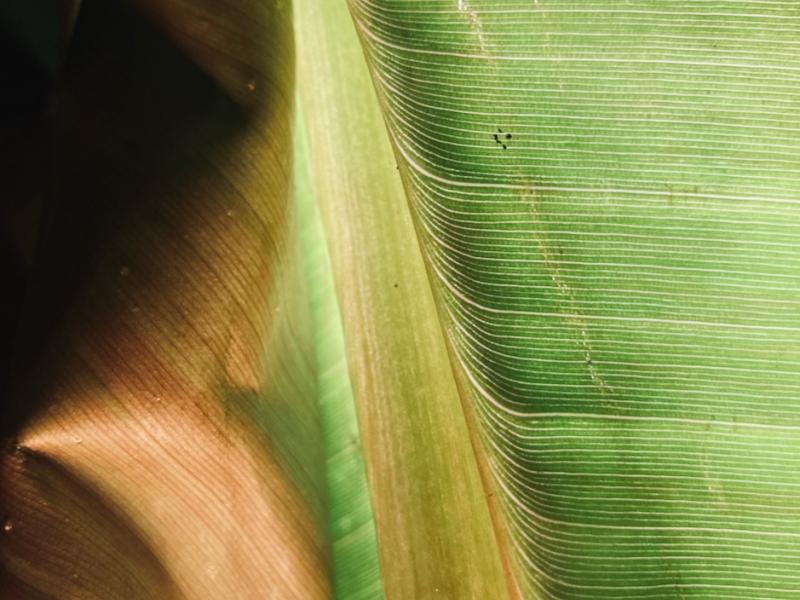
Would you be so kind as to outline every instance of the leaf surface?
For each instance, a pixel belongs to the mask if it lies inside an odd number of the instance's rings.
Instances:
[[[302,109],[298,107],[294,142],[294,193],[315,338],[318,391],[326,459],[325,466],[328,496],[328,530],[331,538],[334,593],[336,599],[383,598],[375,525],[365,470],[352,388],[348,371],[345,343],[339,306],[336,297],[325,233],[312,185],[307,131],[302,115]]]
[[[301,1],[296,3],[299,90],[307,122],[314,187],[329,244],[333,274],[342,315],[347,352],[377,530],[384,590],[387,598],[503,598],[508,585],[479,472],[404,193],[361,50],[345,3]]]
[[[291,203],[294,58],[290,10],[276,2],[198,3],[172,3],[154,18],[123,2],[86,3],[80,15],[57,107],[57,172],[52,178],[57,206],[41,251],[28,334],[43,340],[20,373],[18,438],[3,456],[2,509],[5,522],[0,549],[4,568],[24,598],[321,598],[330,596],[330,566],[325,504],[324,460],[311,326]],[[182,44],[169,38],[178,29]]]
[[[424,254],[430,266],[458,376],[479,419],[483,445],[511,525],[516,571],[528,597],[548,598],[794,598],[800,592],[798,498],[798,362],[800,137],[796,125],[800,16],[796,2],[603,0],[352,0],[351,5],[401,167]]]

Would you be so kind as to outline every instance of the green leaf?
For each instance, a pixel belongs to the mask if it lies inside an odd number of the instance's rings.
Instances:
[[[334,595],[338,599],[383,598],[375,526],[367,484],[352,388],[348,372],[345,345],[339,308],[335,293],[325,233],[311,184],[307,133],[301,110],[298,106],[294,143],[294,194],[310,303],[312,322],[315,338],[318,396],[321,414],[326,462],[325,466],[328,495],[328,525],[332,546]]]
[[[384,590],[387,598],[503,598],[507,585],[489,509],[416,238],[386,132],[353,26],[344,3],[301,0],[295,6],[299,89],[308,126],[315,192],[325,226],[346,342],[348,360],[376,522]]]
[[[799,278],[800,137],[796,125],[796,98],[800,89],[800,13],[795,2],[644,0],[352,0],[351,5],[406,183],[424,254],[430,266],[455,364],[470,405],[479,416],[483,445],[511,525],[516,571],[527,596],[546,598],[642,598],[647,597],[794,598],[800,593],[798,495],[800,299]]]
[[[32,277],[2,427],[13,434],[0,455],[0,595],[5,599],[286,599],[717,598],[794,598],[800,595],[798,502],[800,277],[800,139],[795,116],[800,85],[800,8],[786,0],[330,0],[86,1],[77,21],[58,92],[28,141],[14,125],[10,138],[30,160],[10,187],[14,196],[46,188],[42,223],[16,236]],[[69,1],[62,28],[28,19],[16,43],[48,72],[34,87],[36,100],[60,62],[61,40],[73,28]]]

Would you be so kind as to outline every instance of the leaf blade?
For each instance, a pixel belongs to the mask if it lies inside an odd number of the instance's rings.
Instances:
[[[717,597],[790,597],[797,593],[794,458],[798,380],[790,366],[796,359],[796,213],[798,138],[786,100],[797,91],[797,8],[791,3],[714,2],[714,7],[690,2],[442,1],[419,2],[354,0],[351,4],[403,170],[424,253],[433,270],[453,354],[482,425],[486,450],[512,526],[518,572],[527,585],[526,596],[547,598],[666,597],[692,593]]]
[[[342,319],[377,529],[386,597],[395,598],[457,597],[461,598],[504,597],[507,584],[484,492],[427,279],[406,206],[404,190],[394,171],[395,163],[351,21],[344,3],[303,1],[296,4],[300,94],[309,129],[315,188],[327,235]]]

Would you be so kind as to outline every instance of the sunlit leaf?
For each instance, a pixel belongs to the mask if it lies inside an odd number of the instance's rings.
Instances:
[[[328,495],[328,529],[331,537],[334,591],[337,599],[383,598],[375,527],[362,453],[353,395],[347,365],[346,353],[339,308],[335,293],[326,238],[311,182],[307,133],[299,107],[295,134],[294,191],[313,323],[317,364],[318,395],[322,421],[326,461],[325,467]]]
[[[511,525],[517,575],[531,598],[795,597],[800,593],[798,496],[800,304],[799,155],[796,97],[800,89],[800,13],[795,2],[648,0],[353,0],[351,5],[400,162],[460,377],[479,419],[485,449]]]
[[[0,310],[3,330],[15,329],[9,389],[4,389],[0,475],[0,596],[1,600],[166,599],[399,599],[794,598],[800,595],[799,440],[800,276],[800,136],[795,117],[800,89],[800,7],[785,0],[89,0],[49,6],[33,1],[0,9],[6,70],[0,141],[4,155],[3,260],[12,254],[17,282]]]
[[[342,318],[377,528],[384,588],[388,598],[502,598],[507,585],[470,439],[400,180],[357,38],[344,3],[297,1],[298,83],[309,132],[315,189],[326,230]]]

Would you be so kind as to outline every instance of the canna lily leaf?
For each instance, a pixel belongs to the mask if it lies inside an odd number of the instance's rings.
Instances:
[[[312,185],[307,131],[301,108],[297,113],[294,153],[294,194],[310,300],[312,321],[316,342],[318,397],[322,422],[326,462],[325,468],[328,496],[328,529],[331,540],[334,593],[336,598],[382,598],[382,589],[375,526],[361,448],[352,387],[348,371],[344,335],[335,291],[325,233]]]
[[[19,103],[55,78],[61,83],[43,114],[28,138],[19,122],[7,127],[13,142],[33,164],[11,178],[11,195],[33,195],[32,208],[16,211],[24,230],[13,235],[29,281],[2,426],[10,434],[0,460],[0,599],[207,599],[796,598],[799,594],[798,359],[800,138],[795,124],[800,10],[789,0],[267,0],[87,0],[47,11],[0,9],[0,20],[26,25],[12,36],[39,75],[32,88],[4,95]]]
[[[347,7],[343,3],[300,0],[295,4],[298,47],[298,86],[307,122],[314,188],[327,234],[340,309],[375,518],[384,590],[387,598],[502,598],[508,586],[488,507],[424,267],[386,131]]]
[[[557,0],[352,0],[351,6],[382,104],[444,320],[452,356],[470,409],[476,413],[484,451],[501,494],[513,549],[516,577],[527,598],[795,598],[800,593],[798,497],[798,332],[798,224],[800,138],[796,125],[800,15],[794,2]]]
[[[219,11],[211,3],[171,4],[158,27],[140,11],[121,2],[85,3],[76,27],[56,117],[55,215],[43,242],[33,295],[46,304],[32,307],[28,332],[47,333],[20,380],[17,435],[3,459],[2,501],[5,523],[0,551],[9,582],[24,598],[322,598],[330,595],[329,546],[326,530],[323,446],[315,383],[312,332],[290,194],[294,56],[290,10],[275,3],[237,2],[237,10]],[[176,30],[191,38],[183,51],[166,37]]]

